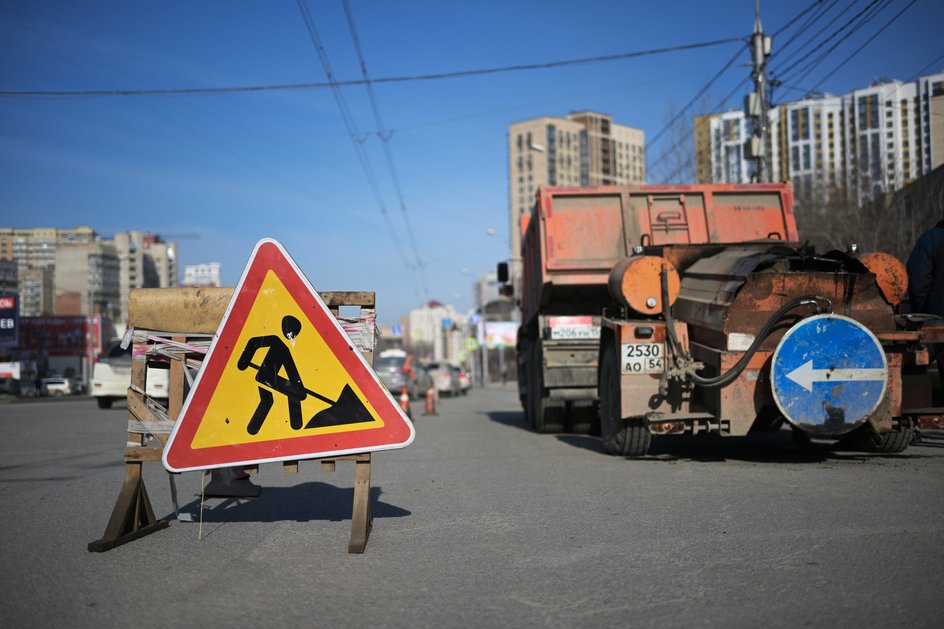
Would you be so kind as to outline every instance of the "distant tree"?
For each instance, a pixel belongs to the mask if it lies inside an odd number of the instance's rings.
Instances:
[[[891,254],[904,261],[909,254],[917,237],[944,216],[944,168],[940,168],[901,191],[882,194],[860,206],[856,202],[857,195],[848,193],[844,186],[818,181],[806,185],[799,181],[795,186],[796,200],[795,213],[801,241],[806,241],[815,246],[818,253],[834,249],[845,250],[850,243],[856,243],[860,252],[883,252]],[[872,190],[872,182],[867,173],[860,173],[855,184],[861,191]]]

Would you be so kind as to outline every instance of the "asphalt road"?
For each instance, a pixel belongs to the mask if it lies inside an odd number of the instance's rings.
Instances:
[[[202,540],[196,523],[173,521],[170,528],[104,553],[88,553],[86,545],[102,535],[123,477],[126,411],[122,406],[103,412],[89,399],[0,405],[0,540],[0,627],[147,627],[348,626],[413,627],[800,626],[939,627],[944,607],[944,448],[930,442],[894,456],[874,456],[792,443],[787,432],[743,440],[661,441],[647,459],[632,461],[602,455],[594,437],[540,436],[525,430],[512,389],[476,390],[463,398],[442,400],[439,417],[417,417],[417,440],[408,449],[375,455],[373,478],[374,527],[365,555],[347,555],[354,464],[341,462],[333,474],[303,462],[299,474],[286,474],[276,465],[263,466],[255,481],[264,487],[261,497],[242,501],[206,500]],[[173,517],[168,478],[158,462],[145,465],[146,483],[158,516]],[[199,473],[178,476],[182,510],[199,519]]]

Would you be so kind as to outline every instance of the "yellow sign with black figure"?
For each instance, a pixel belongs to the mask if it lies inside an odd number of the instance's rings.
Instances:
[[[414,428],[281,246],[274,241],[264,239],[256,247],[164,451],[165,468],[178,471],[363,452],[407,446],[414,438]]]

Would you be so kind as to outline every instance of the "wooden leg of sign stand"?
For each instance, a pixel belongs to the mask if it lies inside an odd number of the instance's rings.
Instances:
[[[355,457],[355,480],[353,502],[351,537],[348,548],[348,553],[363,553],[372,527],[372,519],[370,505],[370,489],[371,455],[369,453]]]
[[[88,543],[88,551],[93,552],[103,552],[169,526],[168,520],[156,520],[143,480],[141,462],[126,462],[126,472],[124,482],[102,539]]]

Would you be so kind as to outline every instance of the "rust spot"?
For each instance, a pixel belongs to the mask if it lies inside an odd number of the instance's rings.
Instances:
[[[876,282],[885,300],[892,305],[898,305],[907,292],[908,284],[907,270],[902,262],[895,257],[886,253],[876,252],[862,255],[857,258],[876,278]]]

